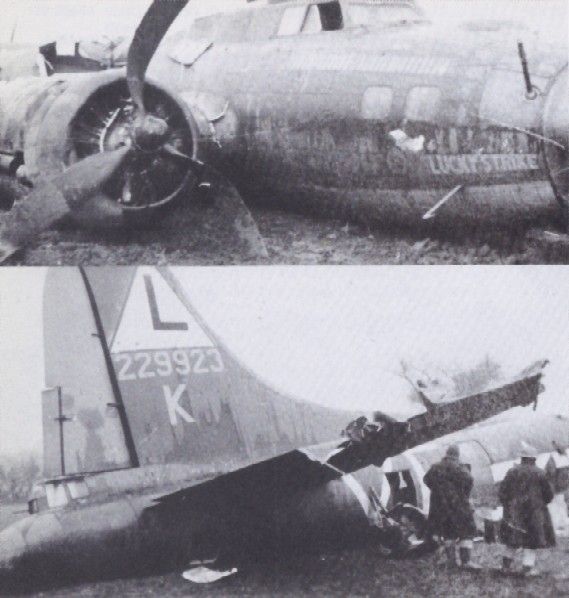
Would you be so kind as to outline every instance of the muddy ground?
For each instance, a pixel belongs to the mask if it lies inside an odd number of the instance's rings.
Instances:
[[[295,555],[289,559],[276,562],[253,563],[233,576],[209,585],[197,585],[183,579],[180,571],[165,575],[88,583],[31,592],[11,592],[9,588],[0,588],[0,596],[66,597],[173,596],[316,596],[320,597],[349,596],[372,596],[394,598],[405,596],[459,598],[516,598],[569,596],[569,539],[559,538],[557,547],[538,552],[538,565],[541,575],[530,579],[519,576],[504,576],[495,568],[501,564],[501,545],[475,542],[475,560],[485,567],[479,572],[448,569],[441,555],[436,553],[412,560],[393,560],[382,557],[374,545],[321,555]],[[24,516],[25,505],[0,505],[0,529]]]
[[[63,222],[40,235],[36,242],[9,263],[19,265],[91,265],[166,264],[193,265],[269,264],[527,264],[569,263],[569,242],[554,235],[543,234],[545,230],[560,231],[559,222],[553,222],[515,229],[489,230],[485,228],[462,230],[410,229],[386,230],[376,225],[369,227],[339,219],[321,218],[308,214],[283,212],[273,207],[257,205],[251,209],[268,250],[268,258],[253,258],[244,252],[232,227],[221,220],[215,209],[202,206],[176,209],[165,220],[146,230],[114,231],[86,231],[69,222]]]
[[[416,560],[384,560],[373,547],[347,550],[339,553],[319,556],[298,556],[285,561],[253,565],[249,570],[239,572],[234,576],[209,585],[196,585],[184,580],[178,572],[163,576],[92,583],[33,594],[48,597],[181,596],[335,596],[363,596],[394,597],[411,596],[457,598],[477,598],[486,597],[499,598],[568,596],[569,592],[569,542],[563,539],[555,549],[541,552],[539,564],[542,574],[536,578],[528,579],[516,576],[504,576],[493,568],[501,561],[500,546],[477,543],[475,550],[478,560],[486,568],[480,572],[449,570],[440,561],[440,556],[435,554]]]

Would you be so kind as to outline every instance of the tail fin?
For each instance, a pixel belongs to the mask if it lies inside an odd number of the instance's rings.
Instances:
[[[78,468],[96,469],[140,464],[183,463],[231,468],[279,454],[293,448],[335,439],[353,414],[329,409],[287,397],[266,385],[237,360],[200,317],[183,289],[170,271],[144,267],[135,270],[98,268],[49,273],[46,291],[46,367],[50,386],[63,386],[63,396],[72,397],[76,413],[73,422],[53,425],[54,401],[50,399],[51,410],[46,419],[46,438],[53,455],[57,455],[57,431],[64,426],[66,446],[73,443],[73,459],[67,447],[65,455]],[[63,291],[70,282],[73,286],[72,304],[80,303],[85,312],[68,320],[66,305],[51,305],[55,302],[64,303]],[[121,448],[121,459],[112,462],[108,457],[119,443]],[[72,335],[60,334],[67,321],[72,328]],[[108,419],[112,414],[120,432],[121,439]],[[93,348],[92,333],[98,334],[99,349]],[[85,420],[85,410],[92,412],[92,418]],[[67,435],[73,435],[74,443],[67,442]],[[82,277],[83,291],[77,288]],[[99,424],[94,431],[93,417]]]

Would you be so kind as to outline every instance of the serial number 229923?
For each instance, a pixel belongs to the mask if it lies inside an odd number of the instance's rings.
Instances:
[[[181,375],[219,373],[224,372],[224,365],[221,355],[216,348],[196,348],[194,349],[182,349],[128,353],[113,356],[115,366],[119,381],[128,381],[160,377],[168,377],[175,373]]]

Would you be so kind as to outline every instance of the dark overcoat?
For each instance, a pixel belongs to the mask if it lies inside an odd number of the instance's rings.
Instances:
[[[462,463],[458,460],[445,456],[440,462],[433,465],[424,477],[424,482],[431,491],[430,504],[428,521],[430,533],[449,539],[462,539],[474,537],[477,532],[472,509],[469,499],[473,484],[473,478]]]
[[[556,542],[555,535],[550,514],[547,505],[553,500],[553,491],[544,471],[531,463],[523,463],[510,469],[500,486],[499,497],[503,507],[503,518],[500,529],[500,538],[503,543],[513,548],[529,548],[534,549],[554,546]]]

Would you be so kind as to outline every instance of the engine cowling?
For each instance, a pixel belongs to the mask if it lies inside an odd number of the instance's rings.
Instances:
[[[133,131],[137,110],[130,98],[123,69],[95,74],[66,76],[58,78],[20,80],[0,86],[0,147],[1,163],[5,172],[25,179],[33,185],[38,179],[62,172],[73,163],[95,153],[110,151],[136,142]],[[176,151],[165,154],[160,148],[137,148],[125,165],[105,186],[103,193],[120,204],[123,217],[120,224],[140,225],[153,221],[170,207],[189,194],[196,184],[197,178],[183,155],[200,162],[207,153],[209,128],[202,117],[194,112],[173,93],[151,79],[145,87],[145,102],[148,114],[156,116],[168,123],[168,131],[163,142]],[[102,224],[92,212],[88,215],[74,214],[82,225]]]

